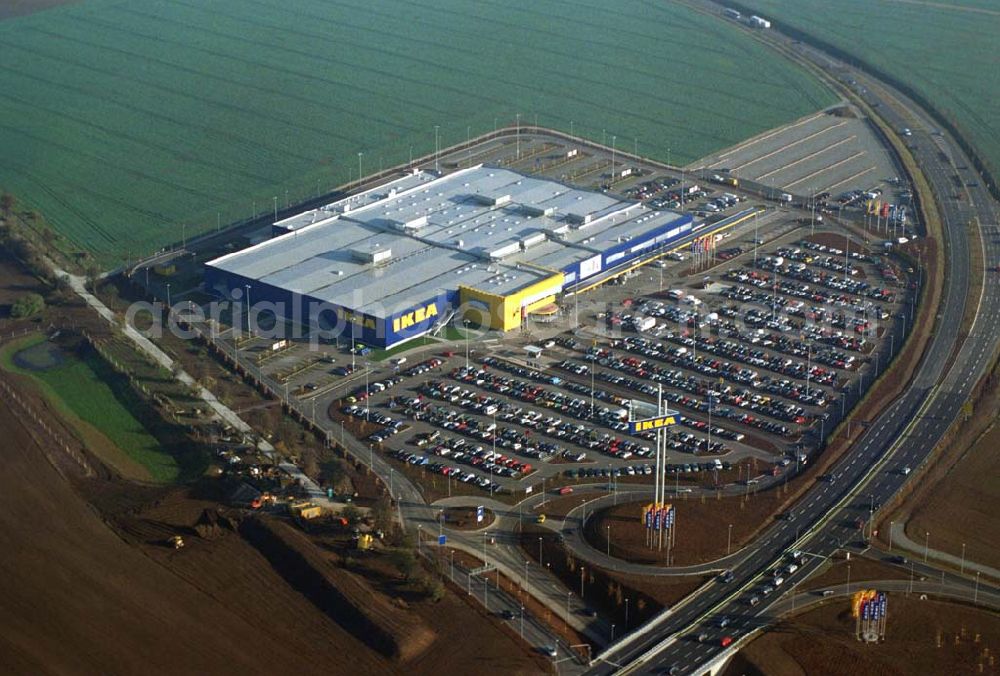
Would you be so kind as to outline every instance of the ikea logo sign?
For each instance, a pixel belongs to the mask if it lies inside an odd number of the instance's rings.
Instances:
[[[671,426],[676,422],[674,416],[664,416],[638,421],[632,422],[632,432],[634,433],[655,430]]]
[[[430,318],[438,315],[438,310],[436,304],[432,303],[425,306],[403,314],[393,319],[393,332],[395,333],[421,323]]]
[[[374,330],[375,328],[375,318],[361,313],[352,312],[343,308],[337,308],[336,312],[341,321],[354,324],[364,328]]]

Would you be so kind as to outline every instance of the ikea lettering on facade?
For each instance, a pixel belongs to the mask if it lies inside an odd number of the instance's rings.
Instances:
[[[654,430],[671,426],[676,424],[675,417],[671,416],[664,416],[637,421],[632,421],[632,433],[635,433]]]
[[[438,315],[437,305],[434,302],[423,307],[418,308],[393,319],[393,332],[395,333],[421,323],[430,318]]]
[[[337,308],[336,311],[339,318],[345,323],[350,323],[374,331],[376,327],[376,321],[374,317],[350,311],[343,308]]]

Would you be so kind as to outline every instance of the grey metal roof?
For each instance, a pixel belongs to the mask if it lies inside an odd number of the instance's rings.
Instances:
[[[476,166],[439,177],[426,172],[411,174],[398,181],[375,189],[366,197],[288,219],[298,227],[292,232],[208,262],[210,266],[291,291],[380,316],[405,309],[463,284],[504,296],[546,277],[544,272],[528,267],[534,265],[556,271],[680,217],[677,213],[652,211],[639,204],[494,167]],[[355,253],[389,249],[392,259],[378,266],[361,261]],[[319,216],[337,214],[333,221]],[[589,216],[590,224],[578,222]],[[490,204],[499,198],[500,206]]]

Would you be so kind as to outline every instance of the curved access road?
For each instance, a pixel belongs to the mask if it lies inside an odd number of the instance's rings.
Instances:
[[[772,31],[759,37],[786,54],[826,71],[831,82],[854,80],[853,92],[880,113],[892,128],[911,127],[910,151],[934,192],[942,220],[947,265],[944,296],[933,337],[909,387],[874,421],[852,450],[833,470],[840,477],[835,484],[818,484],[796,505],[797,522],[778,522],[759,537],[754,552],[733,569],[737,577],[731,585],[716,585],[654,627],[636,630],[601,655],[591,670],[595,673],[652,673],[677,667],[680,673],[696,673],[736,650],[748,633],[773,620],[775,603],[782,602],[791,585],[779,587],[766,603],[750,606],[746,599],[758,591],[773,567],[787,561],[786,554],[792,550],[806,551],[804,564],[790,582],[803,579],[839,549],[855,545],[860,536],[854,520],[869,517],[872,505],[885,503],[909,480],[916,480],[919,470],[904,476],[902,467],[919,468],[966,401],[974,385],[991,362],[1000,341],[1000,326],[991,319],[1000,313],[1000,289],[987,283],[981,294],[969,297],[970,247],[981,247],[987,267],[1000,263],[1000,250],[992,237],[982,238],[982,231],[996,228],[996,204],[980,185],[969,186],[961,199],[954,199],[953,180],[957,167],[972,166],[953,139],[929,124],[927,115],[900,93],[819,52]],[[963,342],[957,334],[967,303],[975,310],[976,321]],[[682,639],[689,634],[704,632],[710,637],[708,642],[693,644]],[[723,614],[734,619],[726,630],[717,629],[713,620]],[[722,648],[719,641],[724,634],[738,639],[730,647]],[[704,1],[715,12],[721,14],[722,6]],[[969,223],[978,220],[979,230],[970,232]]]

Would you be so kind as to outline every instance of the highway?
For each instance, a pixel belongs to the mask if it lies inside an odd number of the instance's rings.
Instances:
[[[653,631],[637,631],[599,656],[590,673],[697,673],[726,650],[733,650],[744,636],[772,620],[789,589],[841,549],[857,546],[860,535],[854,520],[868,517],[871,506],[885,503],[908,481],[920,474],[903,475],[902,467],[918,468],[964,404],[977,380],[982,376],[998,345],[998,326],[992,319],[1000,309],[996,284],[985,283],[983,293],[969,298],[969,247],[983,247],[986,267],[995,267],[1000,257],[995,239],[980,236],[997,228],[996,205],[976,177],[966,175],[964,192],[956,200],[953,177],[971,164],[953,140],[939,131],[915,105],[900,94],[821,53],[773,33],[767,37],[780,48],[796,50],[800,56],[855,82],[854,91],[895,129],[911,128],[910,149],[937,197],[945,237],[947,273],[942,304],[933,338],[909,388],[879,416],[832,472],[838,477],[834,483],[817,483],[794,508],[795,521],[778,521],[761,535],[748,556],[733,569],[736,578],[729,584],[718,584],[669,616]],[[806,551],[805,564],[763,602],[752,607],[747,602],[778,563],[788,563],[787,553],[794,549]],[[954,328],[960,325],[967,302],[977,307],[975,324],[962,345]],[[732,624],[724,630],[714,626],[718,616],[732,617]],[[969,238],[967,225],[977,217],[980,231]],[[725,634],[738,640],[725,650],[719,643]],[[697,642],[691,635],[707,632],[707,642]]]

